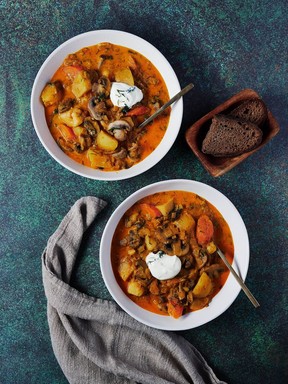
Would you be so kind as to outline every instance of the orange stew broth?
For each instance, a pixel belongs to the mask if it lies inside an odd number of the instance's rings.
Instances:
[[[127,257],[129,246],[120,245],[120,241],[128,235],[129,229],[125,225],[125,221],[134,213],[141,212],[141,204],[146,203],[154,205],[162,204],[173,198],[175,203],[184,207],[193,217],[196,221],[201,215],[205,214],[209,216],[213,223],[214,229],[214,233],[213,240],[224,253],[231,264],[233,262],[234,252],[234,248],[232,236],[229,226],[218,210],[210,203],[196,194],[184,191],[167,191],[148,196],[140,200],[129,209],[121,219],[115,231],[112,242],[111,253],[111,261],[114,274],[119,285],[127,296],[134,302],[141,307],[152,312],[163,315],[168,315],[160,310],[155,302],[155,296],[149,293],[139,297],[127,293],[127,281],[123,281],[119,275],[118,268],[121,261]],[[222,264],[224,270],[217,279],[213,281],[214,285],[213,292],[209,296],[210,301],[221,289],[227,280],[229,272],[218,255],[219,259],[217,263]],[[141,256],[144,261],[149,252],[145,250]],[[188,309],[185,313],[193,311]]]
[[[142,90],[144,97],[140,104],[149,107],[150,111],[144,115],[137,116],[133,117],[135,127],[155,112],[155,100],[160,101],[160,106],[169,100],[169,94],[165,83],[159,72],[151,62],[138,52],[122,46],[114,45],[110,43],[101,43],[94,46],[86,47],[73,54],[68,55],[63,63],[52,77],[51,82],[60,81],[64,89],[64,95],[63,100],[71,98],[75,98],[71,90],[72,82],[76,75],[79,68],[86,70],[96,70],[100,76],[107,76],[111,82],[115,81],[114,74],[118,70],[129,68],[133,75],[135,85]],[[154,151],[161,141],[166,131],[169,122],[170,112],[170,108],[163,113],[141,132],[141,137],[139,140],[141,150],[137,160],[130,161],[128,158],[125,167],[127,168],[141,161]],[[55,115],[55,105],[45,107],[46,120],[52,135],[57,142],[61,137],[61,133],[57,126],[61,123]],[[92,165],[87,155],[87,151],[80,153],[67,151],[62,149],[66,154],[74,160],[86,166],[94,168],[99,168]],[[87,108],[88,102],[92,95],[91,91],[77,100],[77,106],[89,115]],[[110,171],[117,170],[117,166],[112,165],[104,161],[106,166],[100,168],[105,171]],[[109,156],[109,153],[105,153],[105,157]]]

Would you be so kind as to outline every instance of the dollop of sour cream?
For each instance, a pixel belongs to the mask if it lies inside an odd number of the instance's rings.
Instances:
[[[163,280],[170,279],[176,276],[180,272],[181,268],[181,260],[176,255],[170,256],[162,252],[155,253],[149,253],[145,260],[148,267],[153,277],[159,280]]]
[[[114,106],[122,107],[126,106],[130,108],[135,104],[143,99],[143,94],[142,92],[138,87],[134,85],[132,86],[125,83],[119,82],[112,82],[110,93],[110,98]]]

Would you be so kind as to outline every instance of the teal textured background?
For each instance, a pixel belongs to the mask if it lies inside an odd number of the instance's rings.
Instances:
[[[250,265],[246,282],[262,305],[256,311],[242,292],[226,312],[210,323],[181,334],[197,347],[220,378],[232,384],[283,383],[288,382],[287,335],[287,246],[287,192],[288,28],[287,18],[288,6],[286,1],[254,1],[173,0],[139,2],[133,1],[2,1],[0,3],[0,157],[0,192],[1,196],[0,227],[0,328],[0,382],[4,384],[48,383],[61,384],[67,382],[53,354],[46,317],[46,300],[42,286],[41,267],[41,255],[48,239],[70,207],[79,197],[87,195],[99,196],[108,202],[108,206],[100,215],[85,237],[78,267],[73,280],[74,286],[84,292],[102,298],[111,299],[101,277],[98,256],[101,235],[109,217],[118,204],[137,189],[156,181],[174,178],[186,178],[204,182],[222,191],[237,207],[247,227],[251,249]],[[133,33],[149,41],[163,53],[174,68],[182,87],[193,81],[195,89],[185,96],[183,122],[176,142],[165,158],[149,171],[128,181],[108,182],[89,180],[73,174],[54,161],[41,145],[34,130],[30,115],[30,96],[34,79],[45,58],[64,41],[80,33],[97,29],[117,29]],[[187,146],[184,135],[187,128],[210,110],[244,88],[252,88],[260,94],[278,121],[281,128],[280,133],[266,146],[225,175],[216,179],[208,174]]]

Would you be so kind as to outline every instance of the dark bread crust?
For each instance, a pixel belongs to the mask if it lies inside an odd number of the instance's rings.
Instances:
[[[227,157],[236,156],[246,152],[248,152],[257,147],[261,143],[263,134],[261,129],[256,125],[250,122],[240,119],[223,115],[217,115],[212,119],[212,123],[208,132],[202,144],[202,152],[217,157]]]
[[[230,116],[246,120],[259,126],[263,125],[266,120],[268,115],[266,106],[264,102],[260,99],[258,98],[252,98],[254,99],[249,99],[243,102],[237,107],[229,113]]]

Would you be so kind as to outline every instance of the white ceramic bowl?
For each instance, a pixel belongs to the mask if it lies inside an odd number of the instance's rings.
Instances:
[[[110,172],[93,169],[82,165],[69,158],[58,146],[51,135],[46,122],[44,112],[44,108],[40,100],[40,94],[45,85],[56,71],[68,54],[75,52],[87,46],[91,46],[103,42],[108,42],[127,47],[139,52],[152,62],[161,74],[166,84],[170,98],[180,91],[180,86],[178,80],[174,71],[169,63],[159,50],[149,43],[141,38],[129,33],[115,30],[98,30],[81,34],[72,38],[65,42],[50,54],[41,67],[35,79],[31,96],[31,110],[32,120],[37,134],[44,147],[55,160],[70,171],[88,178],[100,180],[115,180],[126,179],[140,174],[148,170],[163,158],[172,146],[178,134],[181,125],[183,113],[183,103],[182,98],[172,105],[170,119],[168,127],[164,137],[159,145],[149,156],[139,163],[128,169]]]
[[[249,243],[247,231],[244,223],[239,213],[231,201],[220,192],[212,187],[200,182],[180,179],[181,180],[173,180],[164,181],[149,185],[137,191],[121,203],[117,209],[116,209],[107,223],[101,239],[100,250],[100,263],[102,275],[105,283],[110,293],[117,303],[132,317],[145,324],[152,327],[165,330],[182,330],[194,328],[204,324],[214,319],[226,311],[236,298],[241,289],[232,274],[230,273],[226,282],[221,290],[212,300],[208,307],[185,315],[178,319],[167,316],[155,314],[140,307],[127,297],[118,284],[116,280],[112,269],[110,256],[111,250],[111,242],[116,228],[119,221],[126,211],[136,202],[146,196],[159,192],[174,190],[182,190],[195,193],[208,201],[215,206],[222,215],[228,224],[232,234],[234,245],[234,259],[232,264],[236,271],[244,281],[247,274],[249,262]]]

